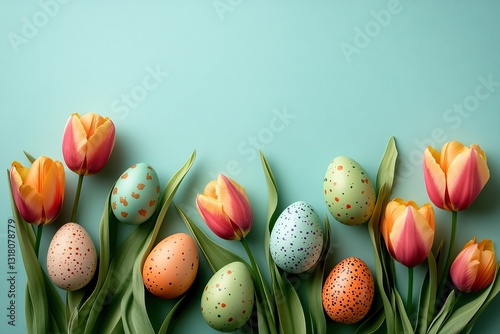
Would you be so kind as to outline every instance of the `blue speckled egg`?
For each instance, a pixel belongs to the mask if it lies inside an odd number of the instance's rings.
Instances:
[[[287,272],[294,273],[299,273],[304,272],[310,269],[316,264],[320,257],[323,245],[323,233],[319,218],[312,206],[302,201],[298,201],[288,206],[280,215],[277,219],[272,229],[270,237],[270,251],[273,259],[277,266]]]
[[[254,304],[254,299],[255,291],[251,272],[244,263],[236,261],[228,264],[217,271],[209,280],[202,294],[201,301],[201,311],[204,319],[209,326],[221,332],[231,332],[243,326],[251,316]]]
[[[323,184],[325,201],[329,211],[336,220],[347,225],[358,225],[367,222],[371,216],[375,206],[376,196],[374,187],[366,172],[359,163],[349,157],[343,156],[339,156],[332,160],[326,171]]]
[[[159,179],[155,170],[149,164],[143,163],[138,163],[127,169],[119,178],[116,182],[111,195],[111,205],[113,213],[119,221],[130,224],[140,224],[144,222],[152,216],[158,204],[160,193],[160,186]]]

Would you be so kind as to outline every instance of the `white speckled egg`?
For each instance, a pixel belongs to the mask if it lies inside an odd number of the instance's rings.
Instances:
[[[94,244],[90,236],[83,227],[76,223],[72,222],[62,225],[53,237],[50,243],[47,255],[47,269],[49,277],[55,285],[65,290],[72,291],[80,289],[89,283],[95,274],[97,263],[97,256]]]
[[[280,215],[277,219],[272,229],[270,237],[270,251],[273,259],[277,266],[286,271],[292,273],[300,273],[308,270],[316,264],[320,257],[323,245],[323,233],[319,218],[312,206],[302,201],[298,201],[288,206]]]
[[[196,277],[199,263],[197,247],[192,237],[185,233],[176,233],[165,238],[161,241],[151,250],[144,263],[142,272],[144,285],[151,293],[161,298],[170,299],[178,297],[189,289],[193,283]]]
[[[367,222],[372,214],[374,209],[376,197],[374,186],[363,168],[354,160],[345,156],[340,156],[332,160],[326,171],[323,184],[325,201],[329,211],[336,220],[347,225],[358,225]]]
[[[160,193],[160,186],[159,179],[155,170],[149,164],[143,163],[138,163],[127,169],[119,178],[116,182],[111,195],[111,204],[113,213],[119,221],[130,224],[140,224],[144,222],[152,216],[158,204]]]
[[[254,304],[254,286],[251,273],[245,264],[241,262],[233,262],[223,267],[214,274],[208,282],[202,294],[201,303],[201,310],[203,317],[209,326],[219,331],[226,332],[231,332],[243,326],[248,320],[251,315]]]

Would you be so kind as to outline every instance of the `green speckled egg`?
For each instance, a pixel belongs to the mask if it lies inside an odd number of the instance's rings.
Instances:
[[[112,210],[116,218],[120,221],[129,224],[140,224],[144,222],[152,216],[158,204],[160,193],[160,186],[159,179],[155,170],[149,164],[143,163],[138,163],[127,169],[119,178],[116,182],[111,195],[111,202]]]
[[[241,262],[233,262],[219,269],[211,278],[208,282],[202,294],[201,303],[201,310],[203,317],[208,325],[219,331],[226,332],[231,332],[243,326],[248,320],[251,315],[254,303],[254,286],[251,274],[249,270],[245,264]]]
[[[369,220],[374,210],[376,197],[374,186],[363,168],[354,160],[345,156],[339,156],[332,160],[326,171],[323,185],[325,201],[329,211],[336,220],[347,225],[358,225],[364,223]]]

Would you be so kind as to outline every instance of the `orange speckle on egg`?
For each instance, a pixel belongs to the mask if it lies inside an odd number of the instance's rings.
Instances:
[[[357,322],[364,318],[370,309],[373,301],[375,288],[373,277],[369,268],[361,259],[354,257],[350,257],[343,260],[336,265],[329,274],[324,283],[322,291],[322,301],[324,310],[331,319],[337,322],[347,324],[352,324]]]
[[[122,206],[128,206],[128,202],[127,202],[126,198],[122,197],[120,197],[120,203],[124,205]]]
[[[116,210],[117,206],[117,203],[116,202],[112,202],[112,206],[113,210]]]
[[[152,176],[148,173],[146,175],[146,179],[148,180],[152,180]]]
[[[134,199],[136,199],[140,198],[140,195],[138,193],[132,192],[131,195]]]
[[[149,202],[149,206],[152,207],[154,207],[156,203],[156,201],[152,200]]]
[[[144,218],[147,214],[147,211],[143,209],[139,209],[141,210],[138,210],[139,215],[143,216]]]
[[[122,217],[126,218],[128,215],[128,213],[123,211],[122,210],[121,215]]]
[[[128,173],[124,173],[121,177],[121,179],[127,179],[128,177]]]
[[[118,188],[114,187],[113,192],[113,194],[117,194],[118,192]]]
[[[145,186],[143,183],[139,183],[137,186],[137,187],[139,190],[143,190]]]

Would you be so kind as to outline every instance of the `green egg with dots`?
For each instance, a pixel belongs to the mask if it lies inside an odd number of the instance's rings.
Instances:
[[[324,196],[327,207],[332,216],[338,221],[344,224],[352,226],[362,224],[369,220],[375,207],[376,195],[374,186],[364,168],[357,162],[351,158],[346,156],[340,156],[333,159],[330,163],[326,171],[323,184]]]
[[[247,322],[251,315],[254,304],[254,296],[255,292],[251,274],[247,266],[241,262],[237,261],[228,264],[219,269],[210,279],[206,285],[202,294],[201,301],[201,312],[206,323],[214,329],[223,332],[232,332],[243,326]]]

